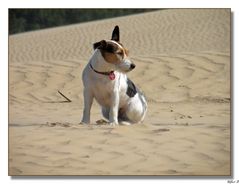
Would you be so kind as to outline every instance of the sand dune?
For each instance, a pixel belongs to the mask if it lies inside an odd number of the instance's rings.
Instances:
[[[230,175],[230,75],[230,9],[172,9],[136,15],[91,22],[25,33],[9,36],[9,175],[15,175]],[[79,125],[83,106],[81,74],[83,69],[92,53],[92,44],[97,41],[110,38],[112,29],[116,24],[120,26],[122,43],[129,48],[131,58],[137,66],[135,70],[129,73],[129,77],[143,90],[147,98],[149,107],[147,115],[143,124],[128,126],[111,127],[107,125],[97,125],[96,121],[102,118],[98,104],[94,103],[92,111],[92,123],[88,126]],[[58,90],[72,100],[69,104],[58,92]]]

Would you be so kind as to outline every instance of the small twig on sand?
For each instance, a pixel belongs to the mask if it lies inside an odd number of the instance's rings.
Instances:
[[[58,90],[58,93],[62,96],[68,101],[66,102],[73,102],[63,94]]]

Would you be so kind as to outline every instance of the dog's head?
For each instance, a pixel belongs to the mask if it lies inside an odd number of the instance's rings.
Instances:
[[[97,49],[99,49],[105,61],[111,64],[115,65],[116,70],[118,70],[121,72],[128,72],[135,68],[135,64],[133,64],[130,60],[128,55],[129,53],[127,49],[120,43],[120,36],[119,27],[117,26],[116,25],[112,33],[112,37],[111,40],[103,40],[99,42],[94,43],[93,46],[94,50]]]

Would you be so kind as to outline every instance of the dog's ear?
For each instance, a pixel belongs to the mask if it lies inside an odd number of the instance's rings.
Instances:
[[[120,26],[116,25],[112,33],[112,37],[111,40],[113,40],[117,42],[121,41],[120,40],[120,36],[119,27]]]
[[[96,49],[105,49],[107,45],[107,42],[104,40],[99,41],[101,42],[97,42],[93,44],[94,51]]]

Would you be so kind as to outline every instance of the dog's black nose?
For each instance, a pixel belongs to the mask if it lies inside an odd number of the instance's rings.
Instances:
[[[131,64],[130,67],[130,69],[133,69],[137,66],[135,64]]]

